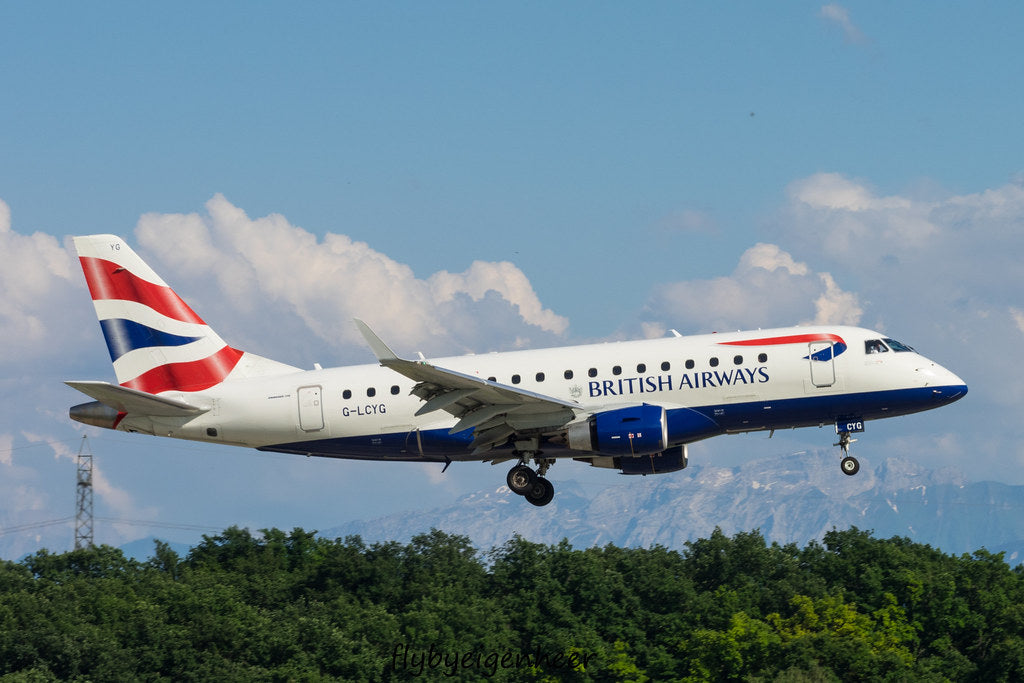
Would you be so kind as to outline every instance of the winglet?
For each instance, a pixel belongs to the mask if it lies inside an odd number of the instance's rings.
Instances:
[[[359,319],[353,319],[357,327],[378,359],[382,364],[386,361],[391,360],[399,360],[399,358],[372,330],[366,323]]]

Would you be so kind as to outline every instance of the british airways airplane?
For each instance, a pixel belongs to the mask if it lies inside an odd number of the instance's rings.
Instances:
[[[435,462],[482,461],[514,463],[505,478],[509,488],[537,507],[551,502],[555,489],[545,475],[556,460],[568,458],[626,474],[659,474],[687,467],[687,444],[721,434],[834,425],[844,474],[857,474],[860,465],[848,449],[867,421],[915,413],[952,403],[968,393],[964,380],[904,344],[868,329],[840,326],[810,326],[611,343],[431,359],[398,357],[362,320],[354,321],[379,362],[351,367],[303,370],[228,346],[119,236],[96,235],[73,238],[119,383],[70,380],[67,384],[96,400],[70,408],[71,419],[103,428],[303,455],[367,460]]]

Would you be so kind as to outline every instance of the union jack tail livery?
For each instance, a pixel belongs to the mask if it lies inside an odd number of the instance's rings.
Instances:
[[[156,394],[170,390],[201,391],[221,382],[231,374],[243,356],[243,352],[229,346],[120,238],[108,234],[73,238],[120,386]]]

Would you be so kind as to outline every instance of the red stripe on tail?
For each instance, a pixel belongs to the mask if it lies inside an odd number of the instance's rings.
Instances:
[[[87,282],[93,300],[124,300],[137,302],[148,306],[164,316],[183,322],[205,324],[201,318],[169,287],[154,284],[136,276],[116,263],[95,257],[79,257]]]
[[[127,382],[123,382],[122,386],[155,394],[171,390],[190,391],[202,391],[221,382],[234,369],[244,353],[227,345],[215,354],[204,359],[196,361],[163,364],[150,370]]]

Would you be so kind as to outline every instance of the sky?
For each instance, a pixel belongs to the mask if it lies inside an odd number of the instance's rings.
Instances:
[[[350,320],[363,317],[400,354],[444,355],[689,333],[815,323],[860,324],[910,344],[968,381],[969,397],[940,411],[870,424],[853,449],[864,466],[896,456],[934,467],[956,467],[972,479],[1024,484],[1024,392],[1013,350],[1024,341],[1024,101],[1020,3],[643,3],[172,3],[0,3],[0,557],[71,546],[74,516],[75,459],[84,434],[95,457],[96,542],[116,544],[151,535],[187,543],[227,526],[328,528],[352,519],[449,504],[460,495],[504,483],[505,467],[455,464],[443,476],[435,465],[364,463],[289,456],[110,432],[70,422],[67,407],[86,400],[62,381],[114,377],[69,236],[113,232],[123,236],[231,345],[301,367],[373,362]],[[691,462],[736,463],[747,457],[832,447],[830,429],[714,438],[691,448]],[[552,468],[549,477],[630,485],[626,477],[568,462]]]

